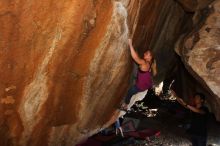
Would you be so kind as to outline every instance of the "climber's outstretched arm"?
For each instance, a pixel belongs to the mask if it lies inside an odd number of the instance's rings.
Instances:
[[[132,44],[132,40],[130,38],[128,41],[131,54],[132,57],[136,63],[140,65],[145,64],[146,64],[144,60],[145,59],[141,59],[135,50]]]

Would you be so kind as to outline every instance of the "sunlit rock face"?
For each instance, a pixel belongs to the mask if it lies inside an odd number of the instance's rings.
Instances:
[[[172,0],[73,0],[66,1],[52,0],[34,0],[30,1],[18,0],[11,1],[3,0],[0,3],[0,101],[0,145],[3,146],[30,146],[65,146],[74,145],[85,138],[97,132],[114,122],[119,112],[117,108],[127,89],[131,72],[132,62],[127,44],[127,39],[132,36],[135,47],[141,55],[146,49],[152,49],[155,54],[158,66],[158,74],[155,79],[155,82],[160,81],[167,77],[176,65],[175,60],[175,54],[173,48],[176,41],[183,32],[189,29],[192,23],[191,18],[192,15],[184,12],[185,8],[176,1]],[[217,63],[209,63],[213,69]],[[213,32],[213,37],[217,38]],[[213,46],[213,51],[217,48]]]
[[[45,145],[74,145],[84,138],[91,135],[112,123],[117,117],[117,106],[125,94],[128,83],[131,70],[131,62],[130,53],[126,43],[129,36],[134,38],[136,44],[143,43],[143,45],[137,50],[142,51],[151,44],[154,45],[155,51],[163,47],[164,42],[168,42],[172,44],[179,31],[181,20],[184,15],[182,8],[172,0],[147,1],[129,0],[125,1],[103,0],[89,0],[72,1],[42,0],[26,2],[21,0],[15,1],[0,1],[0,32],[1,36],[0,41],[0,65],[1,69],[0,78],[0,137],[0,146],[13,145],[30,145],[34,146]],[[159,42],[164,39],[168,39],[168,41]]]
[[[121,2],[117,2],[108,0],[77,0],[64,1],[54,0],[43,0],[29,1],[18,0],[14,1],[0,1],[0,69],[0,146],[17,145],[21,145],[42,146],[49,145],[53,146],[58,145],[74,145],[81,139],[101,129],[111,117],[116,105],[120,101],[125,89],[128,85],[128,80],[130,69],[129,51],[127,48],[128,30],[127,19],[127,11]]]
[[[217,119],[220,120],[220,113],[219,109],[220,99],[219,95],[220,95],[220,57],[220,39],[219,41],[220,33],[219,31],[220,27],[220,17],[219,13],[220,5],[220,1],[216,0],[206,9],[202,13],[204,14],[200,18],[199,24],[196,24],[192,32],[184,37],[177,46],[179,51],[178,51],[181,56],[182,60],[187,68],[190,72],[206,89],[211,94],[209,98],[210,104],[211,102],[211,107],[215,114]]]

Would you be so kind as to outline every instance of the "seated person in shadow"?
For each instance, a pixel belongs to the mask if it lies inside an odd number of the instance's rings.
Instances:
[[[179,103],[183,106],[188,109],[192,112],[191,119],[191,123],[188,132],[191,138],[192,146],[206,146],[207,142],[207,128],[208,112],[209,114],[208,108],[204,106],[205,100],[205,96],[201,93],[195,93],[193,97],[194,97],[194,105],[195,106],[189,105],[182,99],[178,97],[174,91],[172,91],[173,94],[176,98]]]

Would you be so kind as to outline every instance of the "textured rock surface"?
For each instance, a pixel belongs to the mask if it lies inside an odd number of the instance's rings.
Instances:
[[[205,11],[208,15],[207,19],[204,20],[197,24],[193,32],[184,37],[178,47],[180,47],[180,52],[181,57],[187,68],[202,85],[206,87],[207,91],[211,94],[209,101],[210,101],[212,110],[214,111],[217,119],[220,120],[220,113],[219,109],[220,99],[219,95],[220,95],[220,58],[220,43],[219,39],[220,35],[219,28],[220,30],[220,17],[219,13],[220,5],[220,1],[218,0],[211,5],[208,10]]]
[[[188,29],[191,24],[189,20],[192,14],[186,14],[181,6],[175,0],[159,0],[155,1],[149,0],[89,0],[71,0],[67,1],[51,0],[26,1],[22,0],[17,0],[13,1],[0,1],[0,99],[0,146],[19,145],[43,146],[46,145],[54,146],[67,145],[73,145],[113,122],[117,116],[116,108],[124,95],[128,86],[131,69],[131,60],[129,51],[127,47],[127,41],[129,34],[134,38],[135,46],[140,53],[149,48],[153,49],[158,63],[158,74],[155,81],[161,81],[168,75],[175,65],[175,55],[173,50],[174,44],[180,34],[184,31]],[[216,65],[211,63],[211,68]]]
[[[127,47],[128,30],[126,22],[127,16],[127,12],[123,5],[119,2],[113,2],[109,0],[89,1],[85,0],[75,1],[61,1],[47,0],[26,2],[26,1],[19,0],[17,1],[0,1],[0,32],[1,36],[0,41],[0,69],[0,98],[0,145],[30,145],[34,146],[45,145],[71,145],[84,136],[88,136],[90,131],[94,131],[101,128],[111,117],[115,107],[115,104],[119,102],[125,89],[128,84],[130,56]]]
[[[135,46],[141,54],[148,49],[152,49],[156,59],[158,68],[158,73],[155,79],[155,83],[163,81],[172,71],[176,64],[175,53],[173,49],[176,41],[182,32],[186,31],[191,24],[190,21],[191,15],[185,14],[182,8],[179,4],[172,0],[162,0],[152,1],[148,0],[143,2],[140,13],[140,17],[134,35]]]
[[[0,145],[65,145],[75,144],[79,140],[92,134],[115,120],[116,117],[112,117],[117,105],[123,96],[128,85],[131,60],[129,52],[127,48],[128,28],[126,21],[128,12],[129,15],[129,26],[132,35],[136,31],[136,38],[140,31],[146,32],[145,28],[141,28],[147,26],[149,37],[153,37],[153,33],[159,34],[164,28],[160,27],[163,23],[167,23],[177,10],[182,18],[183,11],[172,4],[176,4],[171,0],[167,1],[130,1],[116,2],[108,0],[88,1],[87,0],[79,1],[34,1],[29,2],[21,1],[0,1],[0,18],[1,36],[0,40],[1,44],[0,60],[1,74],[0,78],[1,82],[0,87],[1,104],[0,109],[0,134],[1,136]],[[176,17],[179,19],[174,19],[175,24],[171,24],[180,27],[178,22],[180,18]],[[170,23],[164,26],[172,28]],[[161,13],[157,8],[164,9]],[[140,30],[135,31],[139,26]],[[143,37],[142,42],[147,38]],[[143,13],[140,18],[139,13]],[[144,13],[148,13],[147,17]]]
[[[204,8],[212,2],[215,0],[177,0],[175,1],[179,2],[179,4],[183,7],[185,11],[190,12],[194,12],[196,11]]]
[[[197,0],[177,0],[186,11],[193,12],[195,11],[198,5],[198,4]]]

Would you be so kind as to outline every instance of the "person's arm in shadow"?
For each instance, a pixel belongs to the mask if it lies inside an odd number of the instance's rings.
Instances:
[[[175,96],[177,101],[183,106],[188,109],[196,113],[202,114],[206,114],[206,112],[193,106],[187,104],[182,98],[178,97],[174,91],[172,89],[171,93],[172,91],[173,96]]]

